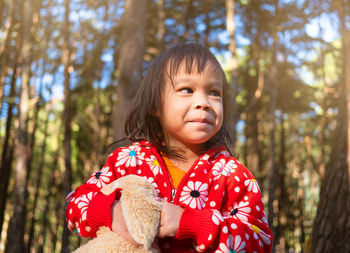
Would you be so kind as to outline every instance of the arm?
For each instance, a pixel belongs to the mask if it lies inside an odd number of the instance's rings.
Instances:
[[[271,232],[268,226],[261,197],[261,193],[255,180],[249,172],[244,166],[239,165],[238,173],[234,173],[225,177],[226,181],[221,180],[220,186],[223,190],[217,189],[218,195],[214,200],[221,201],[220,208],[212,208],[206,207],[201,210],[197,210],[185,208],[180,220],[179,229],[175,238],[180,239],[190,238],[194,239],[197,245],[195,249],[199,252],[209,250],[211,251],[226,252],[233,248],[237,252],[244,250],[247,252],[269,252],[272,244],[272,239]],[[210,199],[206,205],[210,205]]]
[[[111,207],[115,200],[119,198],[121,192],[116,189],[110,194],[106,195],[101,192],[101,189],[107,184],[111,183],[116,179],[116,175],[114,171],[114,156],[112,155],[107,160],[106,164],[100,171],[96,172],[82,185],[66,197],[66,221],[70,230],[84,237],[95,237],[99,227],[104,226],[111,228],[112,219],[111,214]]]

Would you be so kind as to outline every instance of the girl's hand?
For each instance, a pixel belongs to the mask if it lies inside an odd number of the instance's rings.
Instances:
[[[129,232],[125,221],[123,216],[122,209],[121,205],[119,201],[114,201],[111,208],[112,222],[112,231],[119,235],[121,237],[130,242],[134,245],[137,246],[142,246],[136,242],[131,236]]]
[[[163,202],[162,205],[160,221],[160,225],[158,233],[159,238],[169,237],[173,237],[177,234],[181,217],[184,210],[184,209],[179,206],[167,202]]]

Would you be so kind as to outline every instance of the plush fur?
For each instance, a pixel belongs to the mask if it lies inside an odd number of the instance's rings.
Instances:
[[[103,252],[107,253],[146,252],[159,252],[151,246],[158,232],[161,208],[161,202],[157,200],[157,193],[151,184],[144,178],[134,175],[128,175],[117,180],[112,183],[105,186],[102,190],[103,193],[107,195],[111,193],[117,188],[121,188],[122,192],[120,200],[123,214],[130,234],[135,241],[144,247],[136,247],[113,232],[107,227],[100,227],[97,233],[97,237],[91,240],[86,244],[77,249],[74,253],[88,253]]]

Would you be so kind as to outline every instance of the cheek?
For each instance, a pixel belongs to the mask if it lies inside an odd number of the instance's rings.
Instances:
[[[221,121],[222,124],[224,114],[223,107],[222,103],[216,103],[214,107],[214,110],[216,114],[217,119]]]

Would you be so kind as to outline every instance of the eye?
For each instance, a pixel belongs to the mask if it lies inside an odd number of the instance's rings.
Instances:
[[[211,90],[209,93],[210,96],[220,97],[221,95],[221,91],[219,90]]]
[[[193,90],[190,88],[181,88],[179,91],[179,92],[184,93],[193,93]]]

